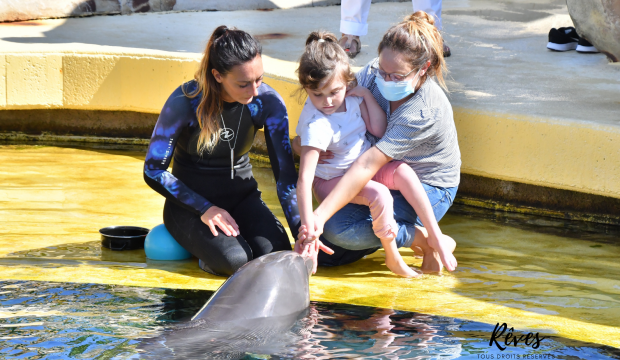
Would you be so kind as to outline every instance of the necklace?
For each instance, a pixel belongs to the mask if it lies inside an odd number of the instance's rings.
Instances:
[[[223,116],[221,111],[220,115],[224,128],[220,131],[220,139],[227,141],[230,149],[231,169],[231,179],[234,179],[234,151],[238,137],[238,133],[242,117],[244,106],[242,105],[241,115],[240,116],[237,130],[236,134],[232,129],[226,127]],[[231,140],[234,136],[235,141],[231,147]]]

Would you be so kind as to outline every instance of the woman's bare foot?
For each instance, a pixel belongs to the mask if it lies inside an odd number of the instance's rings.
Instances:
[[[414,240],[411,247],[414,252],[421,251],[423,259],[421,269],[424,274],[440,274],[443,268],[441,257],[438,251],[437,251],[429,245],[427,229],[416,226],[415,229]],[[457,245],[454,240],[448,236],[444,235],[441,236],[446,238],[445,240],[451,255]]]
[[[434,249],[428,248],[431,250],[423,255],[423,259],[422,263],[421,268],[422,273],[427,274],[441,274],[443,267],[441,260],[437,251],[432,250]]]
[[[414,253],[414,257],[419,258],[423,258],[424,254],[424,253],[420,247],[411,245],[411,249],[412,249]]]
[[[456,246],[456,242],[450,237],[442,234],[438,237],[428,236],[427,241],[429,246],[438,252],[440,258],[443,265],[450,271],[454,271],[457,266],[457,261],[453,254]]]

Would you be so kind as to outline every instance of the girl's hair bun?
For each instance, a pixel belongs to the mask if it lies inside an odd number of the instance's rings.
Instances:
[[[305,45],[307,46],[316,41],[321,43],[324,42],[328,42],[337,43],[338,41],[334,34],[324,31],[315,31],[311,33],[310,34],[307,39]]]

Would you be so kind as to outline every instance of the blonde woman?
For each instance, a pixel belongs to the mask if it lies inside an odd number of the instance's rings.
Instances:
[[[452,272],[458,264],[452,253],[456,245],[452,239],[443,235],[437,224],[452,205],[459,184],[461,159],[451,105],[441,87],[445,87],[443,76],[446,70],[443,54],[443,39],[434,24],[433,17],[419,10],[388,30],[378,46],[379,57],[373,60],[357,73],[357,84],[368,89],[387,115],[387,128],[384,135],[379,139],[369,135],[373,146],[357,158],[337,184],[314,212],[314,236],[322,234],[336,252],[333,256],[319,256],[319,265],[341,265],[355,261],[379,248],[381,244],[377,236],[373,233],[371,216],[367,207],[349,203],[384,166],[393,160],[400,160],[411,167],[424,187],[425,197],[405,198],[406,194],[392,191],[395,217],[399,227],[395,241],[398,247],[410,247],[425,254],[422,270],[426,272],[440,272],[443,266]],[[305,239],[307,233],[302,229],[299,239]],[[398,189],[400,184],[394,184],[390,189]],[[414,207],[425,211],[416,213]]]

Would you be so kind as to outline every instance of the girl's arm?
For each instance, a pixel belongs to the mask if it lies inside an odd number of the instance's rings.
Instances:
[[[308,240],[313,240],[316,238],[314,234],[313,205],[312,202],[312,185],[317,164],[319,157],[320,149],[309,146],[302,146],[301,151],[299,177],[297,184],[297,190],[299,206],[299,210],[301,219],[301,225],[307,229],[307,233],[306,235]]]
[[[359,105],[362,117],[366,125],[367,130],[373,135],[380,138],[384,135],[387,125],[387,119],[386,114],[380,106],[370,91],[366,88],[362,86],[357,86],[357,87],[347,92],[346,96],[358,96],[363,98],[363,102]]]

